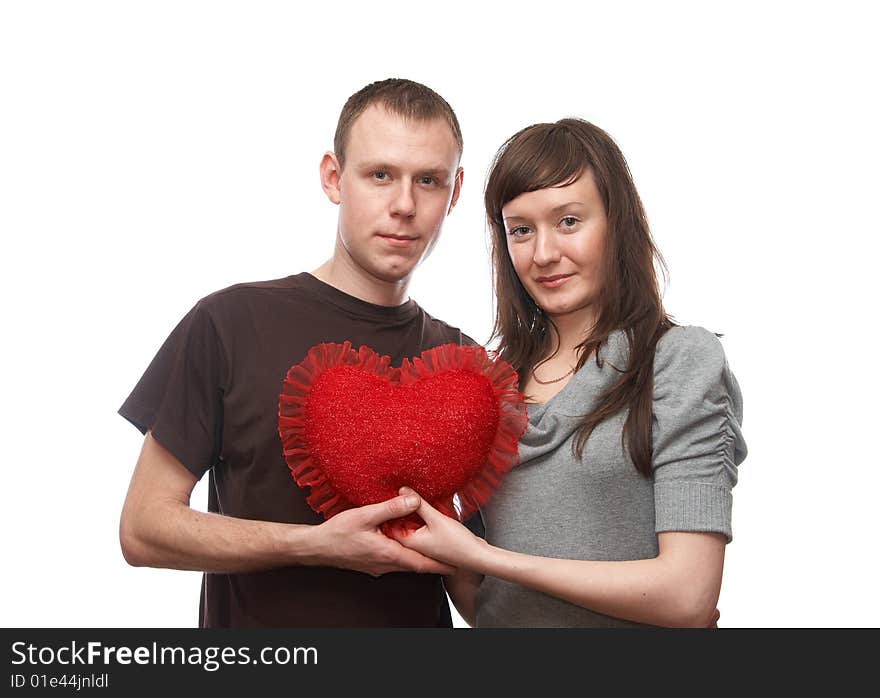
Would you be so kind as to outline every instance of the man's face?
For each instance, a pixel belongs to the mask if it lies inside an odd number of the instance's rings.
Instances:
[[[344,169],[338,177],[334,191],[325,188],[332,201],[340,205],[338,229],[339,241],[352,262],[369,275],[382,281],[394,283],[407,280],[417,265],[430,253],[438,239],[444,219],[457,201],[463,175],[458,165],[460,153],[449,126],[444,120],[407,121],[375,104],[364,111],[352,125],[346,146]]]

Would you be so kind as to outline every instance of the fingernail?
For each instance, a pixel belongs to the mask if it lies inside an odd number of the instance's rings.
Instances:
[[[404,500],[407,506],[416,506],[420,503],[418,497],[414,496],[406,496]]]

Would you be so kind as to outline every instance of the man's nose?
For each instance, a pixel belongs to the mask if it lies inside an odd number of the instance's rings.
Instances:
[[[403,181],[396,187],[391,204],[391,211],[392,215],[404,217],[414,217],[416,210],[416,206],[413,191],[413,186],[411,182]]]
[[[539,266],[545,266],[559,261],[561,256],[555,231],[551,231],[539,229],[536,234],[535,246],[533,256],[534,263]]]

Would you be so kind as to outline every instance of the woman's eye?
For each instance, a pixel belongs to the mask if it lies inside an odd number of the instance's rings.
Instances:
[[[579,220],[575,217],[571,216],[567,216],[562,218],[560,222],[564,227],[572,227],[576,225]]]
[[[529,230],[527,226],[518,226],[509,230],[508,235],[515,237],[520,237],[524,235],[528,234]]]

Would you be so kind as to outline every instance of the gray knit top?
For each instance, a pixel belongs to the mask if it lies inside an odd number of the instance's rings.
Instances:
[[[722,346],[716,336],[701,327],[673,327],[658,342],[654,362],[652,445],[652,479],[639,475],[626,451],[620,446],[625,413],[601,423],[589,438],[581,461],[573,454],[573,441],[581,416],[592,410],[599,395],[620,375],[613,366],[626,367],[629,348],[623,332],[613,333],[600,351],[603,367],[590,359],[548,403],[529,405],[529,425],[519,444],[520,462],[504,479],[498,491],[482,510],[488,543],[502,548],[544,557],[590,560],[633,560],[658,556],[657,533],[665,531],[703,531],[723,533],[731,541],[731,491],[737,480],[737,467],[747,455],[741,431],[742,401],[739,387],[727,364]],[[477,627],[622,627],[636,624],[599,614],[544,594],[492,577],[485,577],[476,596]]]

